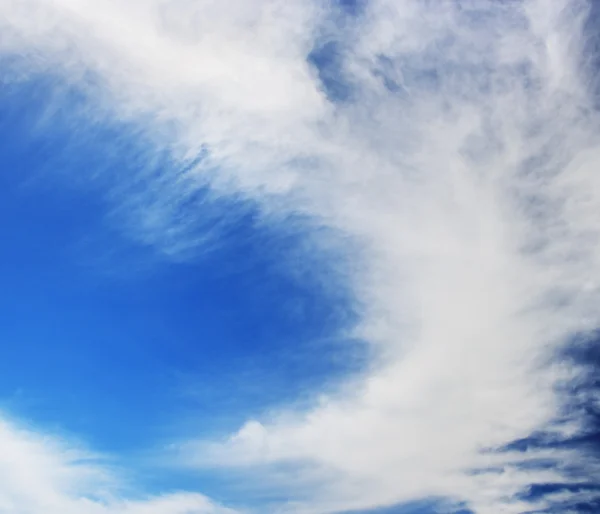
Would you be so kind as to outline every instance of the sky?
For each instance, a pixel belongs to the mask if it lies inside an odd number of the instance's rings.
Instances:
[[[600,218],[600,80],[600,4],[581,0],[442,0],[0,0],[0,483],[0,514],[497,514],[594,512],[600,509]]]

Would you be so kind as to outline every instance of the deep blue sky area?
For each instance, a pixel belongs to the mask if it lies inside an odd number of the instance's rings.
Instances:
[[[36,80],[0,91],[0,235],[2,243],[0,321],[0,400],[6,410],[51,429],[82,434],[95,449],[123,453],[144,450],[171,435],[174,424],[199,436],[236,428],[246,417],[285,400],[308,398],[311,388],[352,365],[332,357],[341,348],[337,330],[349,325],[351,315],[343,290],[327,287],[319,280],[328,274],[322,258],[301,253],[306,239],[298,222],[292,233],[261,223],[258,209],[234,198],[187,206],[198,216],[219,220],[220,210],[229,218],[216,247],[197,248],[194,259],[171,258],[132,237],[136,226],[121,230],[116,201],[110,193],[111,179],[132,176],[145,166],[144,155],[153,153],[147,142],[125,126],[97,126],[78,118],[75,132],[64,101],[78,99],[62,91],[61,102],[49,113],[42,99],[52,98],[52,81]],[[313,268],[312,274],[287,273],[282,261],[302,258],[304,270]],[[156,159],[148,159],[147,166],[156,166]]]

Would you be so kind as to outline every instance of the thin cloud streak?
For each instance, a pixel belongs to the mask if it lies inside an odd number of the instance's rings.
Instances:
[[[598,125],[589,70],[583,66],[585,2],[401,2],[373,0],[355,17],[323,3],[268,0],[219,4],[210,1],[132,2],[69,0],[16,2],[1,0],[1,52],[22,57],[18,68],[24,76],[54,70],[91,94],[90,117],[106,111],[126,120],[144,120],[146,131],[182,162],[205,155],[186,175],[186,188],[209,179],[216,194],[240,194],[261,202],[266,212],[297,211],[346,234],[360,245],[350,280],[363,312],[357,334],[372,346],[371,367],[334,394],[316,396],[314,408],[302,412],[292,406],[248,423],[223,442],[184,442],[188,465],[261,468],[270,485],[300,496],[290,512],[322,513],[392,504],[432,496],[465,501],[476,513],[520,512],[532,506],[517,495],[531,483],[566,481],[575,468],[580,476],[597,477],[597,464],[570,450],[519,453],[494,451],[542,429],[563,434],[579,432],[577,415],[564,416],[565,391],[576,372],[553,358],[573,335],[598,328],[600,229],[596,216],[600,202],[600,182],[595,171],[598,154]],[[307,60],[311,51],[329,41],[338,51],[339,80],[349,93],[334,101]],[[159,182],[170,202],[177,202],[181,173]],[[538,458],[564,463],[548,469],[525,465]],[[163,235],[152,222],[149,237],[160,246]],[[280,475],[281,464],[301,474]]]

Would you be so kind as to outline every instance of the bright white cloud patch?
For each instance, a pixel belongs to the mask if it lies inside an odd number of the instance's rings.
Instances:
[[[219,507],[200,494],[177,493],[139,501],[125,501],[120,499],[123,493],[118,475],[96,456],[84,450],[65,443],[56,437],[42,436],[31,430],[19,427],[7,421],[1,421],[0,429],[0,511],[7,513],[94,514],[233,514],[232,510]]]
[[[578,431],[576,420],[558,426],[562,403],[558,390],[573,373],[551,359],[569,337],[599,326],[600,226],[597,217],[600,201],[598,120],[583,54],[583,24],[587,10],[584,2],[439,2],[372,0],[354,17],[324,2],[264,0],[224,2],[184,0],[164,1],[0,0],[0,50],[7,56],[21,55],[20,70],[26,75],[51,70],[91,92],[90,116],[98,109],[128,120],[143,120],[149,133],[184,161],[206,151],[206,157],[188,173],[187,189],[210,178],[216,191],[241,193],[262,202],[266,209],[299,211],[347,234],[362,246],[351,281],[363,309],[360,335],[373,346],[374,359],[369,369],[335,394],[319,398],[309,411],[282,410],[263,420],[252,420],[223,443],[191,442],[194,464],[261,468],[270,486],[303,493],[290,511],[320,513],[382,505],[439,495],[466,502],[478,513],[519,512],[525,509],[513,496],[530,483],[569,480],[562,470],[579,466],[582,476],[596,471],[592,464],[567,451],[517,453],[490,451],[543,429]],[[328,94],[307,56],[327,43],[337,51],[336,70],[329,75],[348,91],[344,99]],[[145,237],[163,246],[169,221],[141,224]],[[175,175],[159,185],[172,203],[189,192]],[[518,465],[537,458],[555,459],[562,464],[546,469]],[[279,476],[280,464],[294,472]]]

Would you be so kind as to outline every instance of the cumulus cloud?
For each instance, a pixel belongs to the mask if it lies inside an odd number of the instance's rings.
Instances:
[[[560,435],[579,431],[577,417],[564,418],[564,391],[576,372],[553,357],[572,336],[598,327],[600,228],[596,216],[600,203],[598,123],[593,86],[584,56],[587,3],[575,1],[447,2],[372,0],[350,14],[338,3],[267,0],[220,2],[193,0],[119,2],[111,0],[0,0],[0,52],[17,59],[18,78],[50,71],[90,93],[90,117],[100,112],[142,124],[146,132],[183,164],[201,155],[192,167],[146,184],[175,203],[208,180],[216,194],[240,194],[261,202],[266,212],[300,212],[347,235],[361,251],[344,257],[353,263],[350,281],[362,311],[357,333],[371,346],[373,358],[367,370],[327,396],[316,393],[313,408],[301,411],[291,406],[249,423],[221,442],[196,441],[185,444],[188,463],[261,469],[270,487],[280,487],[298,501],[283,510],[320,513],[379,506],[428,497],[447,497],[467,504],[477,512],[520,512],[526,507],[518,493],[534,482],[563,481],[597,474],[594,463],[566,450],[518,452],[498,449],[543,429]],[[166,224],[142,224],[160,246]],[[315,52],[321,52],[322,66],[335,66],[326,74],[313,65]],[[346,94],[336,96],[336,83]]]

